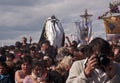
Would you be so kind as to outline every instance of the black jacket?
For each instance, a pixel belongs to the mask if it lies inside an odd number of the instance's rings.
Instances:
[[[13,76],[12,76],[8,74],[2,76],[1,74],[0,77],[0,83],[15,83]]]

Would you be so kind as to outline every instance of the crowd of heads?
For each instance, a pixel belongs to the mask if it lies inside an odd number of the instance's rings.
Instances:
[[[10,76],[12,82],[5,82],[8,83],[13,83],[16,81],[17,83],[21,83],[22,82],[27,83],[28,80],[25,79],[32,77],[31,76],[35,79],[37,79],[37,80],[32,80],[32,82],[37,83],[38,80],[41,81],[43,81],[43,83],[51,82],[58,83],[65,83],[66,80],[68,75],[69,70],[73,62],[79,60],[85,59],[85,58],[90,56],[93,52],[96,52],[96,50],[101,52],[108,56],[110,59],[119,63],[120,63],[120,46],[118,45],[111,44],[111,45],[106,41],[105,40],[101,40],[101,38],[97,38],[95,39],[87,45],[80,45],[80,47],[76,41],[72,41],[72,42],[69,46],[69,43],[64,43],[66,44],[62,47],[58,48],[57,49],[52,46],[48,40],[47,42],[47,40],[40,43],[27,43],[27,38],[23,36],[22,41],[18,41],[13,45],[8,46],[0,47],[0,82],[5,76],[3,75],[9,75],[9,78]],[[107,43],[103,45],[102,42],[104,41]],[[57,82],[59,78],[59,81],[61,78],[61,81]],[[55,77],[58,77],[58,79],[56,78],[55,80]],[[40,79],[37,78],[40,77]],[[52,79],[50,78],[53,77]],[[3,83],[5,83],[4,81]],[[103,49],[100,49],[101,48]],[[2,76],[4,77],[1,77]]]

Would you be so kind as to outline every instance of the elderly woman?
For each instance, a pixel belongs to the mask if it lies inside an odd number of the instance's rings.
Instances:
[[[70,56],[65,56],[62,61],[60,61],[55,69],[56,70],[52,70],[48,73],[47,82],[52,83],[65,83],[66,80],[68,76],[68,73],[73,61],[72,62],[72,57]]]

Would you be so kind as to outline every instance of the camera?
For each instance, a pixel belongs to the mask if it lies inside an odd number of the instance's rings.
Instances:
[[[97,55],[99,56],[97,57],[98,61],[98,65],[101,66],[108,66],[110,64],[110,60],[107,56],[107,55],[101,53]]]

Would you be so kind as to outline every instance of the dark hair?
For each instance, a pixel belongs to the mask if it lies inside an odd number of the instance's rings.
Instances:
[[[76,46],[78,45],[77,41],[73,40],[75,41],[72,41],[72,46],[78,47]]]
[[[36,60],[33,60],[31,69],[33,69],[38,66],[40,66],[40,61]]]
[[[36,47],[35,46],[31,46],[30,49],[31,50],[36,50]]]
[[[0,62],[0,66],[1,66],[7,69],[8,67],[6,63],[4,62]]]
[[[0,47],[0,54],[4,54],[3,55],[6,53],[6,49],[4,47]]]
[[[8,73],[9,68],[7,64],[4,62],[0,62],[0,67],[1,65],[4,69],[5,67],[5,70],[2,74]]]
[[[26,41],[27,41],[27,38],[25,37],[22,38]]]
[[[15,50],[15,46],[13,45],[11,45],[7,48],[10,50]]]
[[[15,57],[16,56],[12,53],[8,53],[6,56],[6,57],[14,59]]]
[[[21,68],[22,61],[21,63],[21,56],[15,63],[15,71],[22,69]]]
[[[82,46],[78,47],[78,51],[82,52],[84,56],[88,57],[90,55],[91,49],[89,45],[80,45]]]
[[[24,56],[24,57],[19,59],[19,63],[22,64],[25,62],[27,62],[29,64],[33,63],[32,62],[32,57],[29,55],[28,55]]]
[[[15,43],[15,47],[20,49],[22,45],[22,43],[18,41]]]
[[[33,60],[32,64],[32,68],[31,66],[32,70],[36,67],[41,67],[43,70],[45,68],[46,64],[44,60],[38,61],[40,60]]]
[[[101,38],[97,37],[96,38],[92,40],[89,44],[89,46],[90,46],[92,50],[90,51],[93,52],[98,51],[100,53],[104,53],[102,54],[109,55],[111,53],[112,49],[109,43],[105,40]]]
[[[50,46],[50,41],[48,40],[46,40],[42,42],[42,44],[46,44],[46,45]]]

